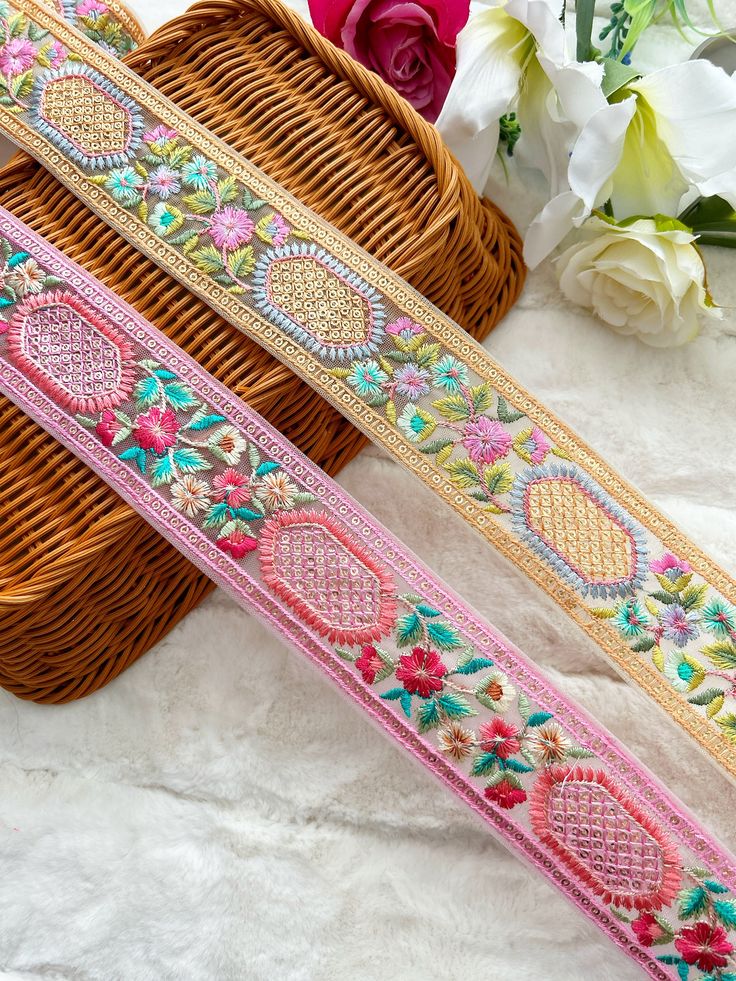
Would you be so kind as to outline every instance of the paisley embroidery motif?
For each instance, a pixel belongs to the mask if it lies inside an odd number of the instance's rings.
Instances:
[[[305,243],[296,243],[267,251],[257,263],[253,277],[255,287],[253,294],[255,304],[272,322],[283,329],[309,350],[329,359],[340,360],[366,356],[377,349],[384,334],[385,312],[378,293],[353,272],[324,250]]]
[[[559,574],[584,595],[605,597],[632,594],[640,586],[647,572],[645,532],[599,486],[571,465],[549,465],[530,468],[518,476],[511,495],[514,527],[521,538],[549,563]]]
[[[9,351],[15,362],[45,391],[60,403],[75,412],[99,411],[119,405],[130,393],[133,381],[130,346],[111,325],[73,293],[59,291],[29,297],[17,307],[7,329]]]
[[[263,578],[270,588],[323,636],[334,642],[360,644],[377,641],[388,634],[395,623],[397,610],[390,573],[354,539],[347,535],[342,525],[327,515],[312,511],[299,510],[280,513],[266,523],[261,538],[259,553]]]
[[[32,111],[37,129],[71,159],[85,167],[101,169],[125,164],[139,147],[144,125],[140,108],[107,79],[88,65],[67,65],[45,72],[36,81],[32,96]]]
[[[605,902],[629,910],[657,910],[673,902],[681,883],[677,848],[663,829],[632,802],[624,790],[605,772],[583,767],[553,767],[538,780],[533,790],[530,805],[531,826],[541,840],[552,847],[569,868],[584,879]]]

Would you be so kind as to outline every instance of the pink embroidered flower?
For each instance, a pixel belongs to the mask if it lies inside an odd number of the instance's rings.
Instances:
[[[632,922],[632,928],[638,940],[641,945],[647,947],[651,946],[664,935],[665,931],[657,921],[652,913],[648,912],[640,913],[638,918]]]
[[[181,184],[177,172],[171,168],[165,165],[161,165],[151,172],[149,180],[149,189],[156,194],[163,200],[167,199],[173,194],[178,193],[181,189]]]
[[[710,972],[726,966],[728,962],[728,956],[734,951],[734,947],[729,941],[725,930],[720,926],[715,926],[705,922],[699,922],[690,927],[683,928],[675,940],[674,945],[687,964],[696,965],[701,971]]]
[[[46,52],[46,56],[52,69],[57,67],[66,60],[67,54],[63,46],[57,41],[55,40],[50,43]]]
[[[421,325],[414,322],[409,317],[402,317],[386,326],[386,333],[396,336],[400,336],[403,340],[408,341],[414,336],[424,333],[425,329]]]
[[[489,722],[481,725],[478,730],[481,741],[480,745],[483,752],[494,753],[501,759],[506,759],[520,750],[521,746],[518,736],[520,730],[512,723],[508,722],[497,716]]]
[[[491,465],[508,454],[512,445],[512,437],[500,423],[482,415],[476,422],[468,423],[465,428],[463,443],[473,461]]]
[[[402,95],[430,122],[436,119],[443,104],[455,72],[455,45],[457,35],[468,19],[470,0],[309,0],[309,7],[313,22],[319,31],[357,60],[376,72]]]
[[[0,70],[7,76],[13,76],[24,72],[34,64],[36,56],[36,51],[33,45],[29,40],[21,38],[13,38],[0,48]]]
[[[160,455],[176,444],[180,426],[173,411],[168,408],[163,410],[155,406],[145,414],[138,416],[132,432],[139,446],[145,450],[151,450]]]
[[[248,478],[229,467],[222,473],[215,476],[212,481],[213,497],[215,501],[227,503],[229,507],[238,508],[249,502],[251,496]]]
[[[95,19],[101,15],[107,13],[109,10],[108,6],[100,0],[85,0],[77,6],[77,14],[80,16],[89,16]]]
[[[221,248],[234,249],[250,240],[254,231],[254,223],[245,210],[228,206],[215,213],[210,220],[209,233],[216,245]]]
[[[651,571],[657,574],[665,575],[674,581],[682,575],[692,572],[691,566],[685,561],[680,561],[672,553],[665,553],[661,558],[650,562],[650,567]]]
[[[413,364],[407,364],[396,371],[394,377],[397,392],[407,397],[413,401],[425,394],[429,391],[429,384],[426,382],[430,375],[428,371]]]
[[[501,808],[510,810],[518,804],[523,803],[527,798],[527,794],[523,789],[516,787],[507,779],[503,779],[499,783],[485,788],[485,796],[490,800],[498,804]]]
[[[233,558],[238,559],[242,558],[248,553],[258,548],[258,541],[253,537],[246,534],[240,528],[235,528],[226,536],[218,539],[216,543],[220,549],[230,554]]]
[[[259,222],[256,229],[258,236],[264,241],[277,247],[283,245],[291,231],[290,227],[279,213],[273,213],[263,219]]]
[[[435,691],[440,691],[443,686],[442,678],[447,674],[447,669],[436,652],[431,650],[415,647],[411,654],[401,656],[399,660],[399,666],[396,671],[396,678],[403,683],[404,690],[427,699]]]
[[[543,432],[536,425],[525,431],[526,437],[522,442],[516,444],[516,451],[520,457],[528,463],[535,465],[541,464],[544,460],[551,447],[550,443]]]
[[[112,447],[114,439],[117,434],[123,427],[112,411],[107,409],[103,411],[95,430],[102,442],[107,447]]]
[[[143,140],[148,143],[154,144],[160,147],[177,137],[177,131],[170,128],[162,124],[144,133]]]
[[[355,662],[355,665],[361,673],[364,681],[369,684],[373,684],[377,676],[386,666],[379,656],[376,649],[373,645],[364,645],[361,650],[361,653]]]

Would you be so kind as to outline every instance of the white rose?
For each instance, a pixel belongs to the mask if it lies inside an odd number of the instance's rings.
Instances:
[[[560,286],[564,294],[575,303],[593,310],[598,317],[619,333],[638,336],[644,343],[658,347],[677,346],[685,343],[697,336],[699,313],[720,319],[721,311],[713,305],[705,284],[705,267],[694,236],[682,225],[670,218],[638,219],[623,227],[593,215],[583,226],[580,240],[557,259]]]

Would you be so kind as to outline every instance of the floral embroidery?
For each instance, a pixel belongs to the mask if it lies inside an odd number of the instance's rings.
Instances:
[[[150,357],[143,339],[127,348],[127,334],[120,348],[131,375],[125,402],[72,416],[108,454],[162,503],[193,523],[192,539],[204,553],[207,542],[239,567],[235,574],[257,578],[280,605],[282,622],[291,615],[314,636],[326,637],[355,679],[398,716],[403,716],[431,751],[452,761],[458,777],[477,784],[487,801],[522,828],[529,822],[541,843],[626,926],[642,946],[659,945],[663,964],[676,965],[680,977],[693,970],[719,972],[717,981],[730,981],[722,969],[731,964],[736,910],[727,890],[710,871],[688,866],[672,832],[635,800],[592,749],[576,743],[572,727],[546,708],[542,685],[534,698],[488,655],[488,647],[472,643],[449,599],[433,605],[427,599],[435,587],[428,576],[411,593],[405,580],[369,542],[386,531],[364,527],[361,540],[349,530],[367,519],[341,519],[342,507],[330,511],[289,465],[266,452],[233,421],[232,409],[217,410],[223,396],[204,398],[183,369],[171,370],[177,361]],[[52,309],[60,294],[70,302],[74,292],[37,266],[46,291],[37,295],[37,311]],[[5,241],[1,280],[31,256]],[[668,563],[662,575],[683,592],[690,585],[679,581],[692,573]],[[6,331],[0,337],[0,355],[12,367],[19,363]],[[731,611],[714,603],[710,618],[726,630]],[[26,301],[16,296],[5,304],[11,322]],[[580,725],[581,740],[591,739],[586,725]]]

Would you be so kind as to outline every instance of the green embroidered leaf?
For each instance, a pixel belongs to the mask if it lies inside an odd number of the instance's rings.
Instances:
[[[461,488],[469,488],[480,482],[480,476],[476,466],[470,459],[464,458],[447,463],[445,468],[452,482]]]
[[[510,467],[508,463],[498,463],[484,469],[484,479],[490,493],[495,496],[502,495],[509,492],[513,485],[513,475]]]
[[[714,688],[709,688],[689,698],[687,702],[697,705],[707,705],[723,694],[721,689],[713,687]]]
[[[553,717],[551,713],[543,711],[539,711],[530,715],[527,721],[527,725],[531,727],[536,727],[540,726]]]
[[[316,496],[308,492],[298,492],[292,496],[295,504],[305,504],[314,502],[316,500]]]
[[[440,343],[429,343],[427,344],[422,344],[418,349],[415,356],[417,364],[421,367],[426,368],[435,364],[439,359],[441,348]]]
[[[683,889],[679,894],[678,899],[678,910],[679,914],[682,919],[689,919],[702,913],[707,908],[708,902],[706,890],[700,886]]]
[[[464,696],[458,693],[445,692],[437,696],[436,700],[439,707],[448,718],[462,718],[475,715],[477,714]]]
[[[686,961],[682,960],[677,964],[677,969],[680,981],[687,981],[689,974],[689,966]]]
[[[729,893],[729,889],[716,881],[711,879],[705,879],[704,884],[710,892],[721,894]]]
[[[441,718],[436,700],[433,698],[421,705],[417,713],[418,727],[418,732],[421,734],[432,728],[436,727],[440,724]]]
[[[88,428],[95,428],[96,424],[96,420],[85,416],[81,414],[76,414],[75,418],[83,427]]]
[[[21,13],[17,13],[8,19],[8,32],[11,37],[16,37],[26,32],[29,23],[27,17]]]
[[[429,636],[434,643],[443,651],[449,651],[462,646],[462,642],[456,631],[444,622],[439,621],[426,623],[426,629]]]
[[[166,380],[172,380],[178,378],[175,374],[165,369],[157,369],[153,372],[159,379]]]
[[[384,666],[375,676],[375,682],[381,682],[390,676],[394,671],[396,666],[391,656],[385,651],[377,647],[376,652]]]
[[[398,700],[405,714],[409,718],[411,718],[411,694],[402,688],[394,688],[382,694],[380,697],[387,700]]]
[[[243,191],[242,199],[244,208],[250,211],[254,211],[266,206],[267,202],[263,200],[255,198],[249,189],[245,188]]]
[[[476,776],[489,775],[493,773],[498,763],[498,758],[495,753],[482,753],[474,758],[471,768],[471,775]]]
[[[626,913],[619,909],[614,906],[610,906],[609,908],[612,914],[619,920],[627,924],[631,922],[631,918]]]
[[[589,750],[579,746],[572,746],[566,750],[566,756],[570,758],[581,759],[595,757],[595,753]]]
[[[152,486],[157,487],[166,484],[170,484],[174,477],[172,462],[169,456],[167,455],[155,460],[151,473],[152,479]]]
[[[206,407],[202,407],[193,415],[189,423],[188,428],[192,430],[199,431],[207,429],[218,423],[226,421],[223,415],[209,413]]]
[[[442,417],[452,422],[464,421],[470,417],[470,410],[463,395],[453,394],[432,402],[432,406],[439,412]]]
[[[413,593],[403,593],[399,595],[399,599],[406,603],[414,606],[423,601],[423,597],[417,594]]]
[[[661,914],[653,913],[654,917],[663,932],[662,936],[653,940],[653,944],[658,945],[664,945],[670,943],[674,936],[675,931],[673,925]]]
[[[391,351],[385,353],[383,357],[392,361],[405,364],[414,361],[410,354],[402,351]]]
[[[386,416],[389,422],[393,425],[395,425],[397,421],[397,414],[396,407],[394,401],[389,399],[386,404]]]
[[[519,714],[525,723],[528,719],[530,714],[530,705],[529,700],[526,694],[522,692],[519,692],[517,701]]]
[[[0,297],[0,307],[5,307],[13,305],[14,301],[13,299],[9,299],[4,297]],[[7,322],[6,320],[2,322]]]
[[[696,878],[701,879],[708,877],[711,874],[709,870],[701,867],[694,866],[692,867],[685,867],[684,871],[689,874]]]
[[[168,161],[171,167],[178,168],[185,163],[189,162],[192,155],[193,149],[191,146],[183,145],[185,146],[174,146],[168,153]]]
[[[522,744],[521,750],[521,754],[525,760],[529,763],[532,768],[536,769],[537,761],[532,753],[526,745]]]
[[[728,670],[736,667],[736,646],[728,641],[718,641],[714,643],[703,647],[701,653],[705,655],[718,668]]]
[[[33,88],[34,78],[33,70],[29,70],[13,80],[11,88],[16,98],[22,99],[28,96]]]
[[[173,456],[173,460],[176,466],[184,473],[191,473],[211,469],[211,465],[198,450],[188,447],[183,447],[174,451]]]
[[[213,245],[206,245],[190,252],[190,256],[200,270],[208,274],[212,274],[224,271],[224,265],[222,257],[219,251]]]
[[[257,449],[253,444],[248,444],[248,457],[250,465],[254,471],[257,469],[260,463],[260,455]]]
[[[15,268],[23,262],[29,257],[29,253],[25,252],[20,252],[13,255],[8,259],[7,264],[10,269]]]
[[[732,743],[736,743],[736,715],[732,712],[721,718],[716,718],[716,721],[721,728],[726,738]]]
[[[443,438],[441,439],[437,439],[424,444],[423,446],[419,447],[421,453],[433,455],[448,447],[452,447],[455,444],[451,438]]]
[[[279,463],[272,461],[267,461],[257,465],[255,472],[256,476],[260,477],[279,469],[281,465]]]
[[[251,509],[243,507],[229,509],[233,517],[245,520],[259,520],[265,517],[264,513],[255,511]]]
[[[631,645],[630,649],[634,652],[646,652],[650,650],[655,646],[656,642],[653,637],[645,637]]]
[[[471,399],[476,414],[482,414],[491,408],[493,403],[493,391],[491,387],[487,382],[479,385],[473,386],[469,390]]]
[[[462,666],[457,667],[454,673],[466,675],[475,673],[487,667],[493,666],[494,662],[488,658],[482,657],[475,657]]]
[[[222,204],[227,204],[234,200],[238,195],[238,184],[236,179],[233,175],[229,175],[218,182],[218,190]]]
[[[139,379],[133,390],[133,395],[138,409],[146,409],[152,406],[160,397],[164,388],[156,377],[149,376]]]
[[[650,596],[663,604],[670,605],[677,603],[678,601],[677,597],[667,592],[658,590],[651,592]]]
[[[359,654],[337,647],[335,649],[335,653],[344,660],[348,662],[353,663],[358,659]]]
[[[209,510],[203,522],[203,528],[219,527],[225,523],[229,516],[229,510],[228,505],[223,501],[212,506]]]
[[[190,241],[191,239],[198,238],[198,234],[196,230],[188,229],[169,239],[169,244],[174,245],[183,245]]]
[[[507,771],[512,771],[518,773],[526,773],[534,771],[535,767],[524,764],[517,760],[512,758],[504,760],[500,760],[499,764],[501,768]]]
[[[503,396],[498,395],[497,414],[499,421],[509,424],[515,422],[524,417],[524,413],[519,412],[509,407],[508,404]]]
[[[184,196],[183,201],[184,205],[193,213],[199,215],[204,215],[213,212],[217,209],[217,202],[214,193],[209,189],[203,189]]]
[[[397,622],[396,628],[397,646],[404,647],[411,643],[415,643],[421,639],[422,635],[422,625],[419,616],[415,613],[412,613],[401,616]]]
[[[164,387],[164,391],[166,399],[171,406],[177,410],[192,408],[200,404],[189,387],[182,382],[177,381],[168,383]]]
[[[255,267],[255,254],[252,246],[248,245],[235,250],[228,257],[228,264],[229,268],[235,276],[242,277],[250,275]]]
[[[432,618],[441,615],[439,611],[423,603],[419,603],[415,606],[417,610],[422,616]]]
[[[707,583],[689,587],[682,593],[681,604],[687,610],[697,610],[704,606],[709,587]]]

